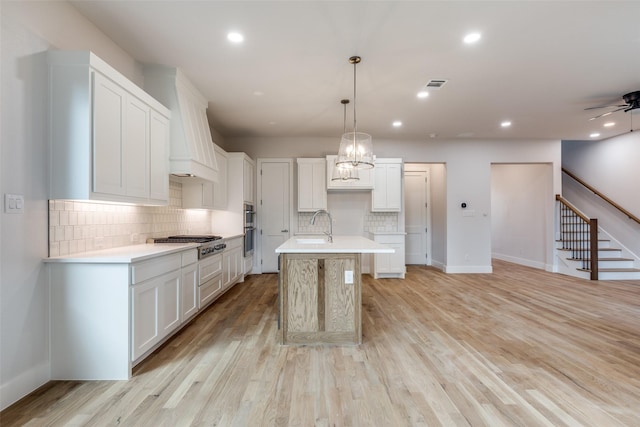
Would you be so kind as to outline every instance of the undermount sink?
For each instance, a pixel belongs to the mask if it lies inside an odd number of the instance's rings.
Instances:
[[[327,240],[323,238],[297,238],[296,241],[299,244],[322,244],[327,243]]]

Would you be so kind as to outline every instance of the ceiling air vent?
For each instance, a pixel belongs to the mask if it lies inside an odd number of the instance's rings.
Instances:
[[[442,79],[432,79],[431,80],[430,79],[424,88],[434,90],[442,88],[445,84],[446,84],[448,80]]]

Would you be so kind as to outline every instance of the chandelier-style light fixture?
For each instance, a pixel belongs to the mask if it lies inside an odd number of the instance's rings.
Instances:
[[[359,177],[357,169],[351,167],[347,168],[334,164],[333,172],[331,179],[333,181],[354,181],[359,180]],[[341,102],[344,108],[343,127],[343,134],[346,133],[346,108],[349,103],[349,99],[342,99]],[[337,156],[336,159],[337,162]]]
[[[356,65],[361,61],[361,57],[357,56],[353,56],[349,58],[349,62],[354,65],[354,93],[353,98],[354,102],[353,121],[353,131],[344,133],[342,137],[338,154],[336,161],[337,168],[348,169],[368,169],[374,167],[375,159],[373,152],[371,135],[357,131],[356,104]]]

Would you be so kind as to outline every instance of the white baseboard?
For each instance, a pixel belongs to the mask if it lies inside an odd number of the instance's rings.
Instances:
[[[492,258],[494,258],[505,261],[534,268],[546,270],[547,266],[544,262],[535,261],[508,255],[495,253],[492,253]]]
[[[446,266],[444,272],[450,274],[473,274],[492,273],[492,266],[468,266]]]
[[[50,363],[45,363],[34,367],[5,383],[0,386],[0,411],[2,411],[28,394],[50,381]]]

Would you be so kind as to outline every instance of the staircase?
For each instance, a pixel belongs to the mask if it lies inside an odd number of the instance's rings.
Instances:
[[[558,272],[580,278],[596,280],[640,280],[640,260],[635,259],[626,249],[615,247],[611,244],[614,239],[603,230],[598,228],[596,220],[587,218],[565,200],[557,196],[560,208],[559,212],[560,222],[560,237],[556,242],[556,255]],[[597,246],[596,257],[592,259],[591,246]]]
[[[640,280],[640,269],[635,268],[636,261],[632,258],[623,256],[623,251],[621,248],[611,247],[611,240],[598,238],[598,280]],[[590,257],[586,258],[576,257],[572,249],[562,248],[567,243],[559,239],[556,243],[556,255],[558,262],[559,272],[571,276],[583,278],[587,280],[591,278]],[[599,234],[603,233],[600,229]]]

